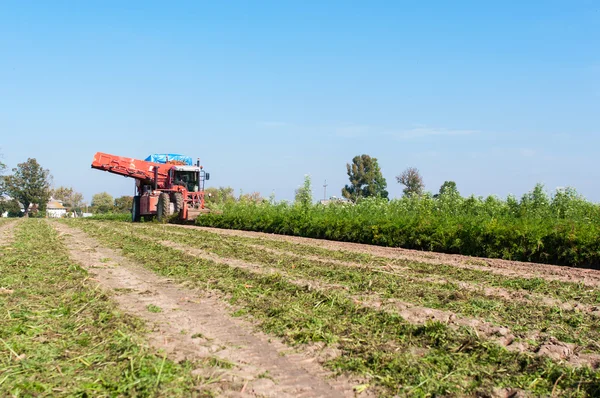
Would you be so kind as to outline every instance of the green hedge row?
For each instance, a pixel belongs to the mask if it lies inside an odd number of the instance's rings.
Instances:
[[[524,200],[511,202],[511,197],[505,201],[494,198],[406,198],[389,202],[381,200],[365,200],[356,205],[342,204],[303,206],[284,203],[279,204],[238,202],[227,206],[222,214],[208,214],[196,219],[197,225],[272,233],[440,252],[473,256],[545,263],[600,269],[600,210],[597,205],[586,202],[575,196],[567,203],[556,197],[537,204]]]

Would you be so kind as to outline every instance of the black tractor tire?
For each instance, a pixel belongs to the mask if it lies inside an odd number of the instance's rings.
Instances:
[[[182,210],[184,205],[184,201],[183,194],[179,192],[176,192],[172,194],[171,200],[174,205],[174,214],[180,214],[181,210]]]
[[[140,222],[140,196],[134,196],[132,204],[132,208],[131,212],[132,218],[132,222]]]
[[[159,222],[167,222],[171,214],[170,211],[170,199],[168,193],[160,193],[157,206],[157,218]]]

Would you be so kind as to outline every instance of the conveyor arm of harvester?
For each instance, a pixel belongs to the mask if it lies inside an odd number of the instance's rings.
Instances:
[[[124,176],[133,178],[155,184],[159,187],[163,187],[167,179],[169,170],[172,165],[149,162],[132,158],[127,158],[99,152],[97,152],[94,157],[91,167],[97,169]]]

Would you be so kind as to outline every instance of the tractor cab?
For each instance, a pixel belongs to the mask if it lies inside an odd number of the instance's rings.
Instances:
[[[204,190],[204,181],[210,179],[210,173],[205,173],[201,166],[179,166],[179,165],[171,168],[169,175],[171,181],[173,185],[183,186],[188,192],[198,192]]]

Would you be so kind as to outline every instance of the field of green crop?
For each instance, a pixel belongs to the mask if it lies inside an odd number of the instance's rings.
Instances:
[[[152,223],[134,224],[110,221],[67,220],[61,222],[84,231],[103,245],[118,251],[157,274],[207,292],[214,292],[233,306],[232,316],[241,317],[268,334],[282,338],[291,346],[301,350],[316,343],[326,345],[338,353],[322,364],[338,374],[359,377],[366,381],[354,389],[382,396],[507,396],[515,392],[531,396],[596,396],[600,395],[599,347],[600,335],[600,292],[595,284],[497,274],[484,270],[398,259],[370,254],[368,248],[361,252],[321,247],[304,242],[294,242],[263,236],[233,236],[226,234]]]
[[[201,381],[190,370],[202,365],[186,362],[176,363],[148,346],[145,326],[140,320],[122,313],[106,294],[98,290],[86,271],[68,258],[64,245],[58,235],[45,220],[17,220],[10,241],[6,235],[0,234],[0,397],[140,396],[188,396]],[[0,219],[0,227],[16,221]]]
[[[495,197],[481,198],[465,198],[453,193],[433,197],[429,195],[409,197],[389,201],[380,199],[365,199],[355,204],[342,204],[318,205],[260,202],[231,202],[224,207],[222,214],[209,214],[196,220],[196,225],[298,236],[467,255],[600,269],[600,206],[585,200],[574,191],[569,189],[559,191],[550,198],[540,185],[532,191],[519,199],[512,197],[502,200]]]

